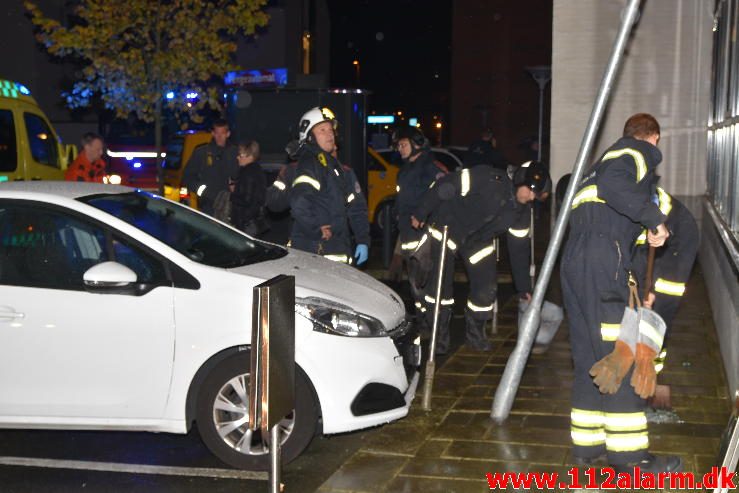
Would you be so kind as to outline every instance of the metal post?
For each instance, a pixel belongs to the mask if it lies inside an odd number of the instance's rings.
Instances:
[[[270,486],[270,493],[280,493],[280,432],[279,425],[274,425],[270,430],[270,444],[269,448],[270,458],[270,472],[269,476]]]
[[[440,262],[438,272],[435,301],[433,317],[432,332],[428,358],[425,370],[424,379],[424,387],[422,405],[423,410],[427,411],[431,411],[431,398],[435,369],[435,354],[436,340],[438,329],[438,323],[441,300],[441,293],[443,285],[443,276],[447,244],[448,226],[445,225],[443,231],[441,245]]]
[[[574,195],[595,140],[597,131],[627,42],[629,33],[638,13],[640,0],[630,0],[622,16],[622,22],[609,59],[601,84],[580,148],[573,172],[542,267],[532,299],[523,317],[519,337],[516,346],[507,363],[502,379],[498,385],[492,406],[491,417],[499,423],[507,418],[511,409],[540,319],[543,299],[564,235],[565,229],[569,216]]]
[[[497,330],[498,310],[498,306],[497,293],[496,295],[496,299],[493,304],[492,324],[492,328],[491,333],[494,335],[496,335],[498,331]]]
[[[538,140],[538,148],[537,161],[541,162],[542,150],[543,119],[544,107],[544,94],[545,84],[539,84],[540,93],[539,102],[539,117]]]
[[[500,251],[499,238],[497,235],[493,240],[493,245],[496,257],[496,277],[495,281],[496,285],[496,298],[493,304],[493,309],[491,325],[491,334],[496,335],[498,331],[497,329],[498,315],[497,282],[497,265],[500,259]]]
[[[530,213],[530,226],[529,230],[530,240],[530,266],[529,273],[531,280],[531,286],[533,287],[535,284],[536,269],[535,262],[535,254],[534,235],[535,231],[534,220],[534,210],[535,204],[531,204]]]

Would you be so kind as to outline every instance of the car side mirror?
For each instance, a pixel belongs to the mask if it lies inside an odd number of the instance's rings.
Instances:
[[[111,261],[107,261],[95,265],[86,271],[83,275],[83,280],[85,287],[91,290],[100,291],[113,292],[130,288],[137,282],[137,277],[136,273],[126,266],[116,262]]]

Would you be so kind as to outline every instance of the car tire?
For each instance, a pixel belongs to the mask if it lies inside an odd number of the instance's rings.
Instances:
[[[374,224],[376,228],[378,233],[382,233],[384,231],[385,213],[386,209],[390,209],[390,214],[392,218],[391,226],[393,235],[397,230],[397,220],[393,217],[394,201],[387,201],[380,204],[377,208],[375,214],[375,219]]]
[[[259,431],[248,433],[248,396],[250,357],[250,351],[243,351],[219,363],[205,378],[199,390],[196,411],[196,420],[199,433],[203,441],[213,454],[226,463],[236,468],[248,470],[267,470],[269,466],[269,452]],[[295,411],[279,424],[283,429],[281,449],[281,458],[283,463],[288,463],[297,457],[309,444],[318,429],[320,414],[320,407],[311,384],[304,372],[296,364],[295,373]],[[217,398],[220,402],[234,405],[239,411],[216,409]],[[235,428],[222,437],[220,432],[228,427]]]

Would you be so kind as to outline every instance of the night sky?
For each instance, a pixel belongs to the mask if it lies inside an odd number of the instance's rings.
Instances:
[[[413,113],[444,113],[447,108],[451,59],[451,0],[424,2],[408,0],[364,0],[358,1],[328,0],[331,17],[331,65],[330,84],[335,87],[357,87],[357,74],[353,63],[355,59],[360,61],[359,86],[372,92],[370,107],[380,113],[401,110]]]

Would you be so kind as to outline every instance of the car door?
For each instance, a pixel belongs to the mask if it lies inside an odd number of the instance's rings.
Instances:
[[[146,248],[103,224],[70,210],[31,201],[0,200],[0,422],[67,423],[74,419],[74,424],[97,423],[102,419],[149,419],[161,417],[168,397],[173,361],[174,335],[173,292],[165,264]],[[126,265],[137,274],[138,290],[92,291],[84,285],[82,276],[92,265],[111,260]]]
[[[26,179],[35,180],[64,180],[64,173],[62,166],[62,158],[58,139],[45,117],[33,108],[23,109],[23,122],[25,129],[24,141],[28,151],[26,158]]]

